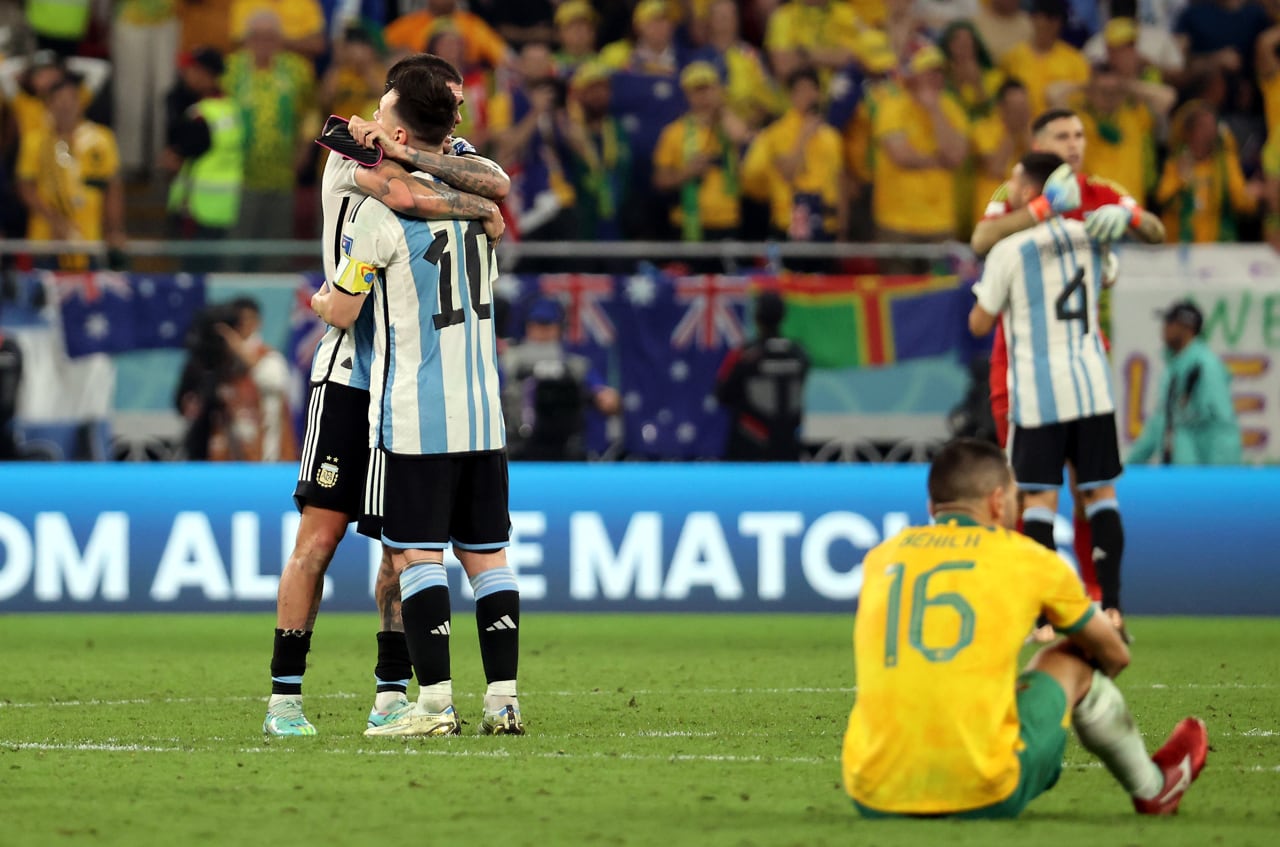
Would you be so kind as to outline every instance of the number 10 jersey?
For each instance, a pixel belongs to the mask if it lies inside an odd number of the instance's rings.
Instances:
[[[1103,251],[1089,238],[1081,221],[1052,219],[998,242],[988,255],[981,280],[973,289],[979,305],[991,315],[1001,315],[1009,352],[1008,382],[1011,420],[1020,427],[1031,428],[1111,413],[1115,407],[1108,362],[1101,333],[1098,305],[1103,285]]]
[[[424,455],[471,453],[504,449],[505,427],[502,415],[493,310],[493,284],[496,277],[496,257],[480,223],[460,220],[425,221],[399,216],[374,199],[363,199],[356,204],[343,223],[342,255],[335,277],[337,287],[350,294],[369,292],[374,320],[370,415],[372,445],[393,454]]]

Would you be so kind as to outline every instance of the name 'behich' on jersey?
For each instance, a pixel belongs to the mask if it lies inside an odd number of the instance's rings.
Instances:
[[[980,306],[991,315],[1002,315],[1011,358],[1008,372],[1012,422],[1023,427],[1034,427],[1115,412],[1111,378],[1100,326],[1099,302],[1103,288],[1103,250],[1090,240],[1081,222],[1055,218],[1002,240],[989,253],[981,281],[973,288]]]
[[[493,284],[496,277],[496,258],[481,223],[468,221],[425,221],[399,216],[374,200],[362,201],[349,217],[345,232],[350,238],[352,258],[382,269],[371,296],[375,323],[370,412],[371,430],[379,447],[395,454],[446,454],[490,451],[505,448],[505,425],[502,417],[496,337],[493,318]]]

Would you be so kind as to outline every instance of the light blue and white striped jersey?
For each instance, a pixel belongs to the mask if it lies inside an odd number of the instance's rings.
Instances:
[[[496,259],[481,223],[473,221],[421,221],[397,215],[375,200],[365,199],[354,206],[343,227],[343,259],[335,277],[342,289],[357,293],[367,284],[375,321],[370,409],[371,443],[395,454],[447,454],[489,451],[505,448],[505,425],[502,416],[495,330],[492,315]]]
[[[317,346],[313,359],[310,379],[312,384],[331,382],[363,390],[369,390],[373,350],[374,321],[371,306],[367,303],[356,322],[348,331],[329,326]],[[327,159],[322,180],[323,234],[322,238],[323,264],[326,280],[333,280],[342,254],[341,243],[343,223],[351,208],[366,195],[355,183],[356,162],[331,153]]]
[[[1009,351],[1008,378],[1011,422],[1027,428],[1112,413],[1116,409],[1099,321],[1098,303],[1103,286],[1103,249],[1089,238],[1082,222],[1054,218],[999,241],[988,255],[981,281],[973,288],[979,305],[991,315],[1001,315]]]

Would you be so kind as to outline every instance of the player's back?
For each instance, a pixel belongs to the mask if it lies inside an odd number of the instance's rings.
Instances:
[[[1012,389],[1011,416],[1014,423],[1030,427],[1114,412],[1114,403],[1100,322],[1099,303],[1103,288],[1103,254],[1080,222],[1055,218],[1000,241],[990,254],[982,283],[986,286],[988,271],[996,285],[1003,274],[1007,288],[1004,327],[1009,350],[1010,385]]]
[[[314,384],[331,382],[362,390],[369,389],[373,338],[373,314],[367,307],[351,329],[344,330],[329,326],[321,338],[314,353],[310,381]],[[322,259],[326,281],[334,281],[337,267],[343,255],[342,239],[343,225],[351,209],[365,196],[355,182],[356,162],[330,152],[323,171],[321,200],[322,210]]]
[[[857,697],[844,743],[845,788],[860,804],[879,811],[915,814],[954,812],[1002,801],[1013,791],[1019,776],[1015,690],[1018,657],[1025,637],[1042,609],[1057,623],[1073,624],[1090,606],[1074,572],[1053,553],[1021,535],[1006,530],[983,527],[962,516],[942,516],[937,526],[909,528],[870,552],[864,562],[864,578],[855,627]]]
[[[371,299],[375,322],[373,388],[378,402],[376,426],[380,446],[392,453],[437,454],[489,451],[505,448],[505,426],[502,415],[493,308],[493,285],[497,275],[495,255],[481,222],[456,220],[424,221],[397,215],[375,201],[363,202],[357,214],[371,219],[362,226],[373,226],[394,246]]]

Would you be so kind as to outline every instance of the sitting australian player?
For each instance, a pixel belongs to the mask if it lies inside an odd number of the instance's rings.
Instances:
[[[1129,663],[1129,651],[1113,622],[1097,611],[1074,572],[1055,553],[1011,530],[1016,521],[1016,485],[1004,453],[987,442],[961,438],[948,444],[933,461],[928,480],[929,504],[936,525],[908,528],[868,553],[854,635],[858,693],[843,745],[843,782],[860,814],[867,817],[1015,818],[1034,798],[1055,786],[1061,772],[1068,726],[1073,726],[1084,748],[1100,759],[1129,795],[1138,814],[1171,815],[1205,764],[1209,743],[1204,723],[1194,717],[1181,720],[1160,750],[1150,757],[1114,679]],[[1016,664],[1025,633],[1041,613],[1066,638],[1040,649],[1020,676]]]

